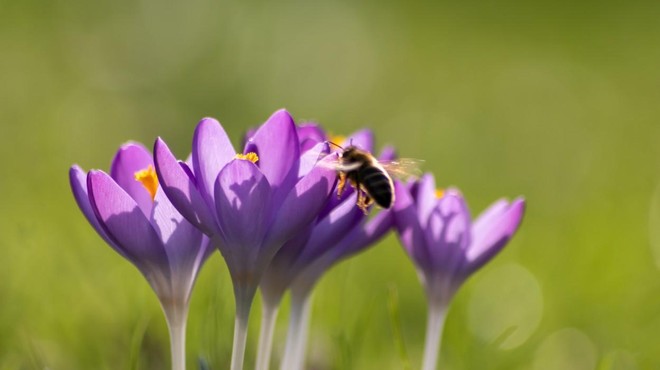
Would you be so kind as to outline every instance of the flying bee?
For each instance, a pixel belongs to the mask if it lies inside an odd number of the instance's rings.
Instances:
[[[367,215],[368,207],[375,203],[381,207],[387,209],[391,208],[395,201],[394,183],[391,175],[404,176],[414,174],[418,172],[417,166],[420,161],[411,159],[402,159],[394,161],[380,161],[367,151],[358,148],[352,145],[345,148],[333,143],[328,142],[342,150],[339,154],[339,160],[334,167],[340,177],[337,187],[337,196],[341,197],[347,182],[357,191],[357,205]]]

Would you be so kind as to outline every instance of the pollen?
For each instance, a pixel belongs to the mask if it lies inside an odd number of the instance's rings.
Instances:
[[[157,175],[153,166],[150,165],[145,169],[135,172],[134,177],[136,181],[140,182],[149,193],[153,201],[155,198],[156,192],[158,188],[158,180]]]
[[[328,138],[330,142],[338,145],[342,145],[342,144],[346,139],[346,137],[341,135],[328,134]]]
[[[251,163],[256,163],[259,159],[258,155],[254,152],[250,152],[246,154],[236,154],[236,159],[247,160],[253,162]]]
[[[441,188],[437,188],[435,192],[436,198],[439,199],[443,197],[445,193],[445,190]]]

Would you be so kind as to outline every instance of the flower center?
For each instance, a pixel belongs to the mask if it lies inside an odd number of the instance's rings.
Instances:
[[[333,143],[337,145],[342,145],[342,143],[344,143],[346,139],[346,137],[341,135],[328,134],[328,140],[332,143]]]
[[[251,163],[256,163],[259,159],[258,155],[254,152],[250,152],[246,154],[236,154],[236,159],[247,160],[253,162]]]
[[[445,193],[444,189],[440,188],[437,188],[435,192],[436,198],[439,199],[443,197]]]
[[[155,198],[156,192],[158,188],[158,180],[157,175],[153,166],[150,165],[145,169],[135,172],[134,177],[136,181],[140,182],[149,193],[153,201]]]

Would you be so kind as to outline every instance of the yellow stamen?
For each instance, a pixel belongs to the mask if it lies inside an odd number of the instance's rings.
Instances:
[[[439,199],[443,197],[445,193],[444,189],[440,188],[437,188],[435,194],[438,199]]]
[[[259,159],[258,155],[254,152],[250,152],[246,154],[236,154],[236,159],[247,160],[253,162],[251,163],[256,163]]]
[[[341,135],[328,134],[328,137],[329,141],[335,144],[344,146],[343,145],[343,144],[346,140],[346,137]]]
[[[153,166],[151,164],[145,169],[135,172],[134,176],[135,180],[141,183],[149,193],[153,201],[155,198],[156,192],[158,188],[158,180],[157,175]]]

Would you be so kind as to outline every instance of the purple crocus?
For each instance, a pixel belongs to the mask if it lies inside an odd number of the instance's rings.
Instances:
[[[296,370],[302,368],[304,356],[304,347],[309,318],[310,298],[312,290],[318,280],[333,264],[368,247],[383,236],[392,226],[391,212],[383,211],[370,220],[356,204],[356,193],[352,188],[348,188],[341,198],[332,196],[318,217],[303,231],[287,242],[277,253],[263,276],[260,286],[263,299],[262,321],[256,370],[267,370],[269,365],[274,325],[282,297],[287,289],[292,288],[292,297],[288,336],[281,369]],[[301,151],[313,157],[317,155],[312,148],[316,148],[319,142],[326,142],[326,135],[318,125],[308,124],[297,127],[301,145]],[[337,144],[346,145],[351,144],[371,152],[373,148],[373,133],[366,129],[357,132]],[[387,147],[380,156],[381,160],[393,159],[394,151]]]
[[[401,243],[415,264],[427,297],[429,306],[429,314],[423,366],[422,370],[433,370],[436,366],[441,334],[447,308],[454,294],[466,279],[491,259],[504,247],[519,228],[525,209],[525,201],[521,197],[511,202],[503,199],[497,201],[472,222],[465,200],[457,190],[451,188],[445,192],[436,190],[434,176],[427,174],[417,182],[406,185],[399,182],[395,183],[396,193],[396,202],[393,208],[396,226]]]
[[[300,146],[293,118],[284,109],[276,112],[250,136],[242,153],[237,154],[219,122],[210,118],[203,119],[195,129],[192,151],[192,170],[185,163],[177,161],[163,140],[156,140],[154,151],[157,172],[164,190],[176,208],[191,222],[215,240],[227,264],[233,282],[236,301],[236,321],[231,370],[242,369],[250,307],[261,277],[275,254],[287,241],[306,229],[322,209],[336,180],[336,174],[326,166],[315,166],[318,156],[311,161],[301,160]]]
[[[286,243],[277,253],[268,267],[261,281],[261,289],[265,301],[277,304],[294,279],[309,265],[332,248],[354,229],[360,226],[366,215],[356,206],[356,197],[354,190],[348,187],[341,198],[334,196],[329,198],[323,209],[313,221],[300,233]],[[349,137],[350,142],[364,150],[371,151],[373,146],[373,133],[369,130],[362,130]],[[385,155],[389,155],[393,152],[388,149]],[[325,142],[324,138],[320,137],[316,139]],[[302,127],[306,130],[310,125]],[[333,194],[337,191],[333,187]]]
[[[69,173],[70,183],[76,202],[87,219],[100,236],[114,249],[138,268],[145,277],[156,294],[164,311],[170,332],[172,356],[172,369],[185,370],[185,331],[190,297],[195,280],[202,265],[213,249],[209,244],[209,239],[183,218],[172,205],[159,186],[150,153],[141,144],[129,143],[121,146],[112,162],[110,175],[96,169],[86,173],[77,165],[72,166]]]

